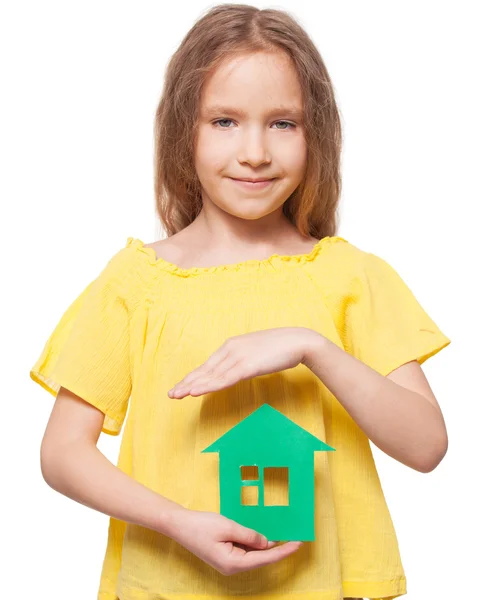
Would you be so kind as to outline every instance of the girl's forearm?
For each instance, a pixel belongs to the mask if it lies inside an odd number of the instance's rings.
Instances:
[[[43,476],[48,485],[62,494],[82,504],[119,520],[149,528],[174,538],[178,529],[177,521],[186,510],[184,507],[162,496],[138,482],[110,462],[94,445],[84,441],[71,444],[55,451],[41,453],[41,467]]]
[[[420,472],[430,472],[440,463],[446,452],[447,437],[445,424],[441,413],[422,396],[397,384],[379,373],[323,336],[322,341],[311,349],[303,362],[326,386],[373,443],[383,451],[400,462]]]

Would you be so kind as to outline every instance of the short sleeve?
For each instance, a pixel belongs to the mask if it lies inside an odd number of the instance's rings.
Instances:
[[[130,359],[130,334],[128,305],[123,291],[126,276],[125,253],[121,250],[110,259],[102,271],[67,308],[46,342],[40,355],[30,372],[30,378],[56,397],[61,385],[102,411],[105,415],[102,432],[113,435],[119,435],[125,417],[132,386]]]
[[[391,265],[381,258],[371,253],[364,252],[362,265],[358,276],[354,280],[354,292],[347,301],[343,320],[347,350],[363,362],[384,376],[405,363],[416,360],[421,364],[447,346],[452,342],[440,329],[419,303],[411,290]]]

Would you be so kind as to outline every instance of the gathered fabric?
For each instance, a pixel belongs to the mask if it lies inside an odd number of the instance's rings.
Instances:
[[[106,551],[101,571],[98,600],[228,600],[239,595],[251,599],[343,600],[344,596],[388,600],[406,594],[406,580],[395,530],[375,465],[369,440],[322,381],[301,363],[294,368],[241,381],[225,389],[195,397],[172,399],[166,394],[179,381],[209,358],[229,337],[274,327],[304,327],[313,329],[384,376],[409,361],[423,363],[450,343],[394,268],[382,258],[361,249],[339,236],[322,238],[307,255],[274,255],[264,260],[249,260],[234,264],[184,269],[161,258],[138,238],[131,237],[109,259],[105,267],[68,306],[51,333],[29,375],[55,398],[63,386],[104,413],[103,432],[114,436],[123,432],[117,467],[148,488],[191,510],[219,512],[219,454],[201,452],[265,402],[333,448],[334,452],[315,452],[315,539],[281,562],[230,576],[224,576],[169,537],[150,529],[109,518]]]

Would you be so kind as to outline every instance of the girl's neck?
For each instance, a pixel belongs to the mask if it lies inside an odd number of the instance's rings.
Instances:
[[[249,260],[264,260],[274,254],[290,256],[310,253],[320,240],[315,238],[303,238],[295,228],[273,244],[260,244],[256,242],[244,242],[240,239],[236,241],[228,236],[223,240],[209,237],[208,232],[195,227],[191,225],[166,239],[147,245],[153,248],[158,257],[183,269],[187,269],[195,267],[205,267],[209,265],[232,264],[240,263]]]

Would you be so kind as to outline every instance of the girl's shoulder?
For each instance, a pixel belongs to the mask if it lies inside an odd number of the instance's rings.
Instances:
[[[340,236],[333,236],[326,238],[322,238],[318,246],[320,250],[313,256],[312,265],[313,271],[318,275],[322,275],[330,283],[334,281],[342,283],[346,280],[354,280],[366,276],[367,269],[373,268],[377,261],[382,261],[383,259],[372,253],[366,248]]]

